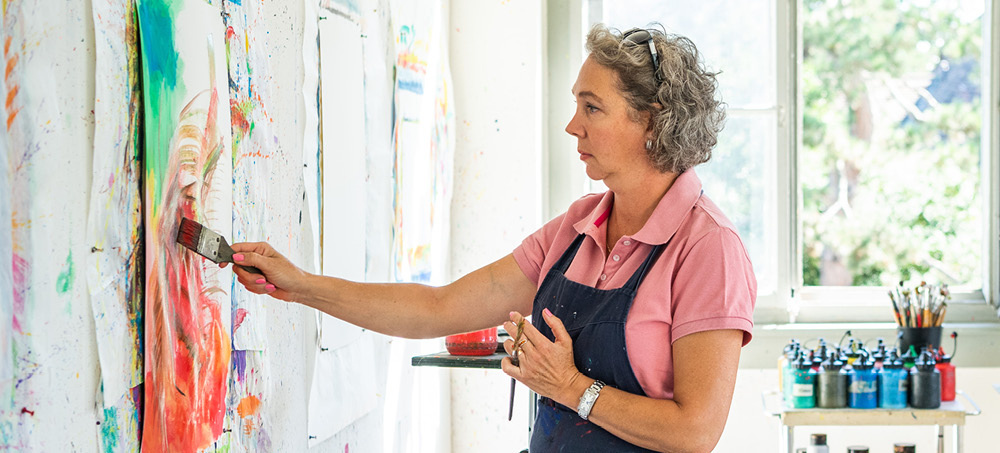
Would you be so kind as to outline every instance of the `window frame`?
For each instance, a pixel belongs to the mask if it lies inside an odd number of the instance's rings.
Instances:
[[[776,249],[777,276],[774,294],[758,294],[754,322],[760,324],[844,322],[885,322],[888,305],[885,300],[886,287],[819,287],[802,285],[802,246],[798,214],[802,199],[798,182],[797,152],[801,147],[801,140],[803,99],[796,79],[800,70],[801,28],[798,12],[803,6],[801,0],[775,0],[776,87],[777,135],[774,163],[776,198],[774,207],[778,225]],[[983,66],[983,126],[988,129],[982,135],[981,193],[984,205],[984,229],[983,288],[977,291],[955,292],[949,304],[948,323],[995,321],[1000,303],[1000,156],[997,152],[1000,148],[1000,0],[981,0],[985,2],[983,39],[986,62]],[[603,0],[550,0],[548,8],[547,55],[569,54],[570,58],[548,63],[545,86],[561,86],[575,79],[577,69],[585,57],[583,46],[586,34],[592,24],[600,22]],[[546,89],[546,111],[549,122],[545,162],[548,187],[546,212],[548,219],[558,215],[566,206],[585,192],[604,189],[602,183],[590,184],[572,157],[558,150],[573,146],[571,138],[563,132],[562,115],[567,94]]]

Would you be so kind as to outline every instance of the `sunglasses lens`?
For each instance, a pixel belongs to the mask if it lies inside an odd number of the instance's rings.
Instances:
[[[624,39],[629,42],[635,44],[643,44],[651,39],[651,37],[648,31],[643,29],[636,29],[628,32],[624,35]]]

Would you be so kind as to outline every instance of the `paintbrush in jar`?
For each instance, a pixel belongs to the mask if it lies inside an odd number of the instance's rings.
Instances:
[[[195,221],[183,217],[177,235],[176,242],[206,258],[216,263],[229,262],[248,272],[263,275],[261,271],[255,267],[236,264],[232,259],[234,252],[224,237]]]

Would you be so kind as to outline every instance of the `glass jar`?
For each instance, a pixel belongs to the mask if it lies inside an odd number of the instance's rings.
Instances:
[[[446,347],[449,353],[453,355],[480,356],[491,355],[496,351],[498,343],[497,336],[497,327],[492,327],[487,329],[460,334],[446,336],[445,341]]]

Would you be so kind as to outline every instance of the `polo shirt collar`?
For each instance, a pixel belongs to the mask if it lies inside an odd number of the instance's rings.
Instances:
[[[689,169],[677,177],[673,184],[657,205],[650,218],[646,223],[636,234],[632,235],[632,239],[652,245],[664,244],[676,233],[687,214],[694,206],[702,194],[702,183],[693,169]],[[575,230],[579,233],[587,233],[594,234],[601,229],[606,221],[606,215],[612,205],[614,194],[610,190],[605,193],[600,201],[590,214],[574,224]]]

